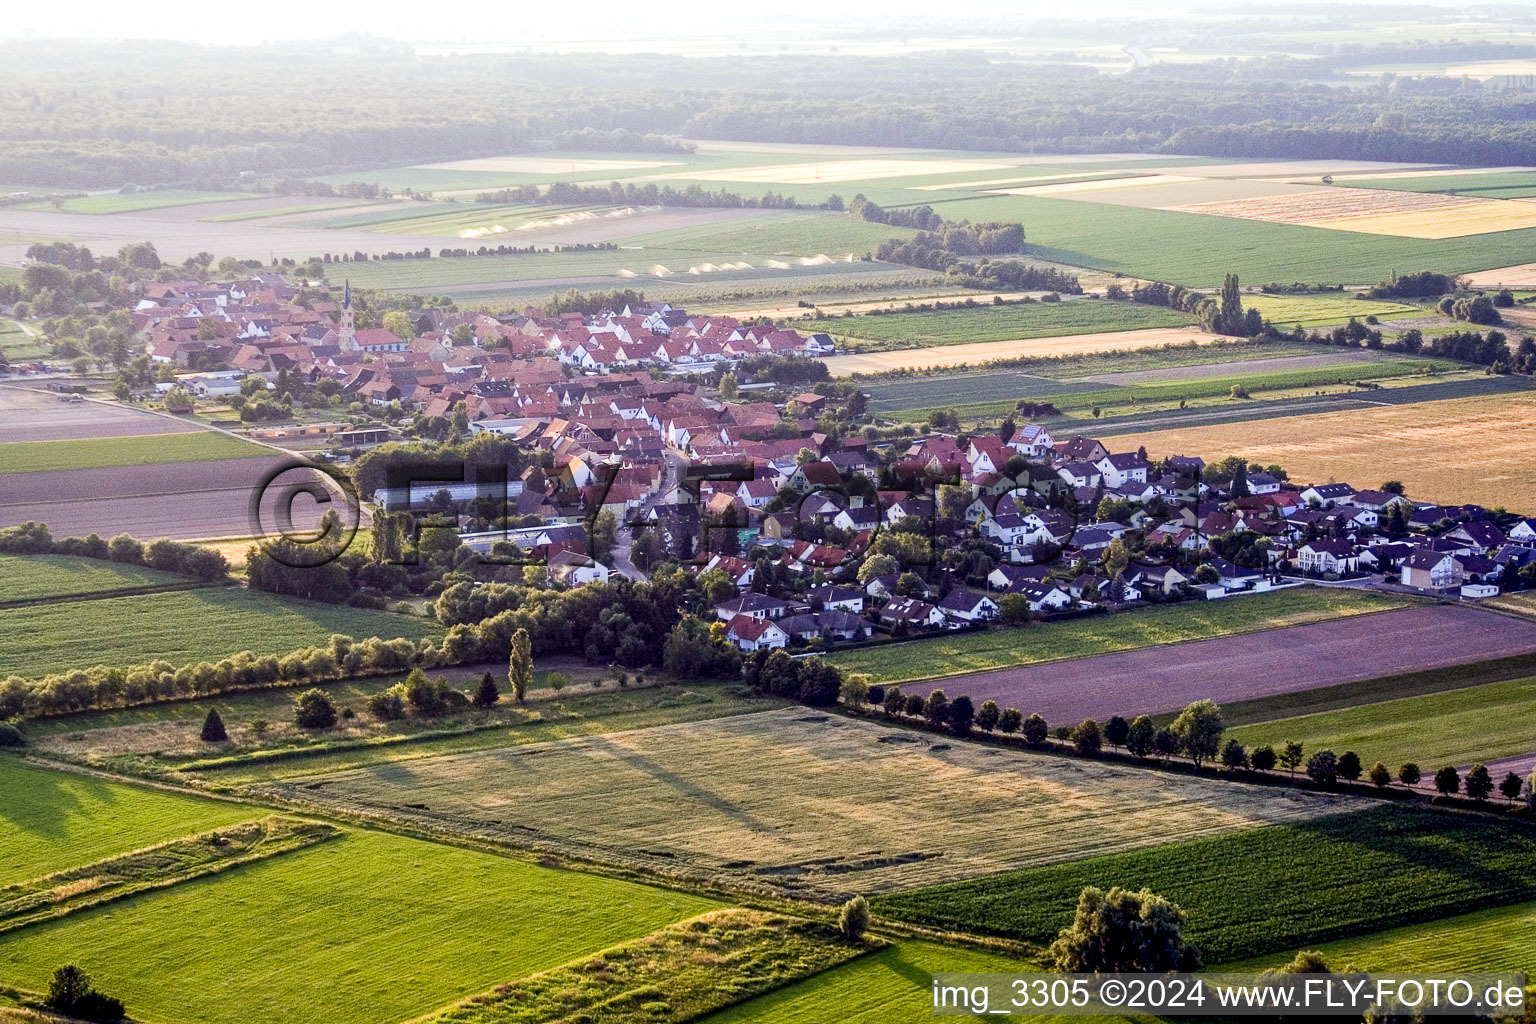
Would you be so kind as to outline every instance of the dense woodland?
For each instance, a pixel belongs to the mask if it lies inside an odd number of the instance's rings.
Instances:
[[[242,172],[307,174],[514,152],[545,143],[661,150],[678,145],[663,136],[1017,151],[1158,151],[1246,157],[1327,157],[1498,164],[1536,163],[1536,102],[1529,94],[1498,92],[1455,80],[1346,79],[1339,72],[1363,63],[1489,57],[1478,47],[1399,48],[1306,62],[1288,58],[1194,66],[1158,66],[1112,76],[1065,64],[982,62],[965,53],[893,58],[766,56],[696,59],[647,54],[600,62],[534,54],[442,59],[379,46],[348,54],[301,45],[222,50],[181,44],[123,42],[105,46],[65,43],[16,50],[0,70],[0,181],[68,189],[178,183],[231,184]],[[242,101],[252,81],[262,82],[262,102]],[[1531,56],[1536,50],[1500,46],[1495,56]]]

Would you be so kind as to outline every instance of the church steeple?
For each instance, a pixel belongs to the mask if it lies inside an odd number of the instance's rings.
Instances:
[[[350,282],[348,278],[344,287],[344,298],[339,316],[339,328],[338,333],[341,349],[354,349],[358,347],[355,337],[355,318],[350,297]]]

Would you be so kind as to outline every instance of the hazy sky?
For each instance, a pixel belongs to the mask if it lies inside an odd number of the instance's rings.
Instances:
[[[695,38],[767,31],[779,38],[801,25],[813,33],[830,22],[845,25],[860,20],[932,18],[937,11],[930,0],[851,0],[828,5],[824,0],[775,0],[771,17],[763,7],[711,0],[583,0],[575,5],[498,0],[446,0],[430,4],[397,0],[341,0],[305,6],[220,4],[199,0],[153,0],[141,5],[98,0],[63,0],[52,4],[10,4],[0,27],[3,36],[171,39],[213,44],[276,42],[296,36],[318,40],[354,30],[406,40],[439,41],[474,40],[495,41],[580,39],[584,36],[657,39],[673,34]],[[982,0],[965,5],[961,16],[1020,19],[1067,16],[1060,4],[1031,1]],[[1169,5],[1110,0],[1077,0],[1070,9],[1075,16],[1123,16],[1132,11],[1167,10]]]

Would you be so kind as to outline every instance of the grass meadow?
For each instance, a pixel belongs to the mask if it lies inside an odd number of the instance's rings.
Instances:
[[[199,431],[79,440],[58,440],[0,443],[0,475],[9,474],[165,464],[270,456],[272,450],[210,431]]]
[[[1015,629],[1001,629],[830,654],[827,659],[845,671],[869,673],[882,683],[905,683],[1015,666],[1021,666],[1283,627],[1405,606],[1403,599],[1383,593],[1303,587],[1241,601],[1190,603]]]
[[[252,818],[253,812],[249,806],[115,783],[96,778],[28,766],[9,754],[0,757],[0,887],[9,885],[179,837]]]
[[[1536,881],[1526,868],[1536,854],[1536,828],[1409,805],[1363,804],[1354,812],[1170,844],[876,897],[871,906],[877,913],[943,928],[977,931],[1046,944],[1070,921],[1083,886],[1149,888],[1179,904],[1186,913],[1185,934],[1199,944],[1207,964],[1242,959],[1536,897]]]
[[[1192,317],[1160,307],[1086,299],[1051,303],[984,305],[974,308],[858,316],[817,322],[818,327],[842,338],[853,339],[849,349],[920,347],[1086,334],[1113,331],[1178,327],[1192,323]]]
[[[939,743],[911,730],[790,709],[339,772],[253,790],[332,810],[363,806],[401,820],[502,841],[548,843],[551,848],[704,877],[728,875],[755,885],[816,893],[875,892],[984,874],[1337,812],[1337,798],[1207,779],[1178,778],[1138,769],[964,743]]]
[[[1306,946],[1322,953],[1329,966],[1337,972],[1351,965],[1365,971],[1400,974],[1461,971],[1468,972],[1521,972],[1529,974],[1536,970],[1536,903],[1528,902],[1482,910],[1421,924],[1405,926],[1367,935]],[[1260,971],[1288,962],[1293,954],[1288,951],[1256,960],[1223,965],[1223,969],[1238,971]]]
[[[246,649],[259,654],[281,654],[302,646],[325,643],[333,633],[342,633],[360,639],[372,636],[417,639],[442,632],[433,622],[392,613],[289,599],[241,589],[203,589],[109,598],[84,602],[23,606],[0,610],[0,664],[7,673],[30,677],[97,665],[127,666],[162,659],[177,665],[192,661],[219,659]]]
[[[140,566],[75,556],[45,555],[24,556],[0,555],[0,580],[4,581],[0,601],[7,604],[81,596],[102,596],[128,590],[139,590],[149,587],[182,587],[189,583],[189,578]]]
[[[717,910],[606,950],[596,955],[471,998],[430,1019],[433,1024],[502,1024],[601,1020],[608,1024],[662,1024],[696,1020],[701,1015],[837,966],[886,945],[875,937],[849,942],[831,925],[751,909]]]
[[[1427,309],[1404,303],[1355,299],[1346,295],[1243,295],[1244,308],[1257,308],[1265,319],[1283,328],[1303,327],[1309,329],[1346,323],[1352,317],[1364,322],[1367,316],[1375,316],[1382,320],[1428,315]]]
[[[697,683],[552,696],[538,692],[551,673],[536,671],[530,700],[520,707],[507,697],[492,711],[471,710],[437,718],[410,717],[384,724],[366,714],[365,699],[404,676],[330,683],[320,686],[341,709],[351,708],[358,716],[318,735],[299,729],[292,721],[292,698],[299,688],[283,688],[38,720],[27,724],[28,739],[46,753],[110,769],[123,763],[138,770],[148,765],[179,772],[219,789],[374,765],[383,766],[451,753],[510,747],[748,713],[783,706],[783,702],[752,695],[739,686]],[[200,726],[209,708],[217,708],[232,738],[228,744],[210,745],[199,740]],[[271,723],[260,739],[251,734],[250,723],[259,718]],[[465,692],[473,690],[472,679],[463,678],[455,682]]]
[[[1395,771],[1402,764],[1412,760],[1428,773],[1444,765],[1459,765],[1536,752],[1536,737],[1530,725],[1536,721],[1536,678],[1522,678],[1250,725],[1231,732],[1249,748],[1266,743],[1277,749],[1289,740],[1301,741],[1307,750],[1357,751],[1367,768],[1379,760]]]
[[[371,1024],[421,1015],[473,992],[541,971],[709,910],[717,905],[694,896],[381,833],[364,832],[24,930],[8,938],[0,981],[33,991],[44,990],[52,970],[64,961],[76,961],[138,1018],[192,1024],[286,1024],[312,1018],[320,1005],[332,1024]]]

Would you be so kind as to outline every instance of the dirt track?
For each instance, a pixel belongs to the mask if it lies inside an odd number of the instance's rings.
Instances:
[[[1372,614],[1210,640],[1195,641],[1111,655],[940,679],[933,682],[952,697],[966,693],[978,704],[987,698],[1027,714],[1041,713],[1052,726],[1118,714],[1128,717],[1175,710],[1202,697],[1222,703],[1301,691],[1322,686],[1536,651],[1536,622],[1527,623],[1466,606],[1432,606]],[[1265,600],[1261,595],[1226,600]]]

